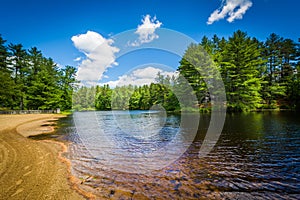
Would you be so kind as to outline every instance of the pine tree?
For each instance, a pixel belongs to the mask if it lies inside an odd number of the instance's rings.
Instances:
[[[99,110],[111,110],[111,101],[112,91],[109,86],[110,85],[104,85],[103,87],[99,86],[96,87],[95,104],[96,109]]]
[[[13,99],[12,98],[14,94],[14,86],[15,88],[14,82],[12,78],[12,72],[7,63],[7,59],[9,55],[8,50],[7,52],[7,47],[5,46],[6,40],[3,39],[1,35],[0,36],[0,107],[4,108],[8,107],[13,103]]]
[[[183,77],[187,80],[193,89],[194,92],[197,97],[199,105],[200,104],[209,96],[209,89],[207,84],[208,80],[214,76],[213,72],[215,69],[215,67],[212,61],[210,56],[203,48],[200,44],[191,44],[186,51],[180,63],[178,70]],[[197,102],[193,103],[197,104]]]
[[[60,89],[62,92],[62,94],[60,98],[60,105],[62,110],[67,110],[72,108],[72,98],[73,92],[75,85],[74,85],[76,82],[76,68],[67,65],[62,69],[60,71],[59,75],[60,85]]]
[[[28,63],[26,59],[27,57],[27,53],[26,51],[21,44],[13,45],[15,44],[9,44],[8,47],[11,52],[10,55],[9,63],[12,67],[14,70],[14,81],[15,85],[13,99],[14,104],[11,105],[12,108],[18,108],[22,110],[24,109],[25,105],[24,106],[24,101],[26,98],[26,76],[28,73]]]
[[[261,53],[258,47],[257,41],[248,37],[246,33],[241,31],[237,31],[229,39],[225,49],[222,56],[222,74],[226,90],[228,105],[228,110],[235,111],[245,111],[257,108],[261,106],[261,97],[260,93],[261,85],[262,81],[259,76],[259,67],[262,65],[263,61],[261,57]]]

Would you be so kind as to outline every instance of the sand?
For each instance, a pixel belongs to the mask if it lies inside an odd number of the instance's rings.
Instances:
[[[58,142],[42,140],[38,141],[27,138],[27,136],[50,132],[54,131],[53,124],[59,118],[65,116],[56,114],[27,114],[25,115],[0,115],[0,199],[59,199],[69,199],[76,200],[85,198],[75,191],[76,187],[70,178],[69,167],[67,162],[61,157],[61,153],[66,150],[66,146]]]

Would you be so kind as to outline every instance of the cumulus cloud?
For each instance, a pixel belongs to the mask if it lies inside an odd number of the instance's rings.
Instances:
[[[114,81],[110,81],[103,83],[101,83],[101,85],[108,84],[113,88],[117,86],[122,86],[131,84],[132,85],[140,86],[145,85],[149,85],[152,83],[154,83],[158,73],[159,73],[164,76],[168,76],[172,77],[173,75],[176,77],[178,73],[179,72],[175,72],[165,71],[159,68],[151,67],[153,66],[148,66],[148,67],[137,69],[133,71],[129,74],[126,74],[119,77],[118,80]]]
[[[252,6],[252,4],[251,0],[222,0],[222,4],[221,8],[218,9],[213,12],[208,19],[207,24],[212,24],[216,21],[218,21],[221,19],[223,19],[228,16],[227,21],[231,23],[232,22],[237,19],[242,19],[247,10]]]
[[[79,50],[85,54],[86,58],[82,60],[82,61],[78,67],[77,75],[77,79],[83,81],[95,81],[99,80],[103,77],[103,73],[110,67],[114,65],[119,65],[115,61],[116,58],[115,55],[119,50],[117,47],[113,46],[113,40],[104,38],[103,36],[98,33],[91,31],[87,31],[87,33],[74,36],[71,39],[75,47]]]
[[[138,25],[136,32],[135,30],[135,34],[137,34],[139,36],[137,40],[130,44],[133,46],[140,46],[141,44],[148,43],[160,37],[155,33],[155,30],[161,26],[162,24],[161,22],[157,20],[155,16],[151,19],[151,16],[147,14],[142,20],[142,24],[140,25]]]

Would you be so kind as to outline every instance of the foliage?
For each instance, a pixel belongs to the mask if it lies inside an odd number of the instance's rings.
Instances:
[[[50,110],[58,108],[62,110],[70,109],[72,106],[72,98],[73,84],[75,81],[76,68],[69,66],[59,69],[55,63],[51,58],[45,58],[39,50],[35,47],[28,50],[24,49],[21,44],[10,44],[6,47],[5,43],[0,34],[0,72],[1,70],[0,79],[0,107],[3,109],[19,109],[23,110],[27,109],[38,110]]]
[[[173,92],[171,87],[160,83],[151,83],[151,85],[135,86],[130,85],[126,86],[117,87],[112,90],[108,85],[92,87],[87,87],[83,86],[74,92],[73,100],[74,106],[72,107],[76,110],[117,110],[146,110],[150,109],[154,105],[160,105],[169,111],[173,111],[179,108],[179,104],[177,99]]]
[[[158,73],[155,82],[147,85],[137,87],[132,85],[119,87],[112,89],[107,85],[96,87],[95,96],[95,102],[90,101],[89,106],[85,105],[75,105],[79,108],[96,108],[97,110],[124,109],[149,109],[154,105],[161,105],[168,111],[176,111],[183,110],[190,111],[199,110],[206,111],[210,110],[212,100],[218,93],[218,87],[213,84],[213,78],[216,78],[216,71],[221,72],[221,78],[225,86],[227,101],[227,110],[232,112],[241,111],[247,111],[265,108],[270,108],[274,109],[283,108],[300,108],[300,64],[299,59],[300,50],[299,45],[289,39],[285,39],[273,33],[269,36],[265,42],[249,37],[246,32],[238,30],[231,36],[227,39],[214,35],[212,39],[204,36],[200,44],[191,44],[186,51],[182,59],[178,68],[179,75],[176,77],[165,77]],[[95,88],[85,88],[79,90],[82,96]],[[196,101],[188,98],[190,93],[197,97]],[[186,87],[187,82],[192,87]],[[85,98],[91,98],[88,94]]]
[[[273,33],[264,41],[249,37],[246,32],[238,30],[228,38],[219,38],[216,34],[210,39],[204,36],[200,44],[191,44],[187,49],[178,66],[178,76],[164,76],[158,72],[155,82],[149,85],[137,86],[130,85],[112,88],[108,85],[88,87],[84,86],[75,87],[76,79],[75,80],[76,68],[69,66],[60,69],[51,58],[45,58],[39,50],[34,47],[28,50],[24,49],[21,44],[12,44],[6,45],[6,41],[0,36],[0,107],[10,109],[51,109],[60,108],[64,110],[94,110],[129,109],[133,110],[140,109],[144,110],[150,109],[155,105],[160,105],[168,111],[191,110],[210,110],[213,100],[218,93],[218,87],[212,83],[218,70],[222,75],[218,79],[223,81],[226,91],[228,111],[248,111],[263,108],[270,108],[274,109],[285,108],[300,109],[300,45],[292,40],[284,38]],[[189,98],[194,95],[197,99]]]
[[[210,40],[204,36],[200,44],[191,44],[180,63],[179,71],[189,82],[192,87],[196,91],[200,107],[208,93],[205,79],[205,75],[210,73],[203,73],[198,66],[207,71],[215,65],[208,65],[207,57],[203,52],[203,48],[209,54],[217,67],[220,70],[226,91],[227,101],[227,107],[229,111],[244,111],[253,110],[261,108],[294,108],[299,106],[299,96],[300,92],[299,87],[299,64],[299,45],[289,39],[285,39],[273,33],[267,38],[266,42],[261,42],[254,38],[250,38],[246,33],[239,30],[234,33],[227,41],[225,38],[220,39],[216,35]],[[204,66],[211,66],[207,68]]]

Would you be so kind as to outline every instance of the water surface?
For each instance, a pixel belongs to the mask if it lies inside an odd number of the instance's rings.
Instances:
[[[216,199],[224,199],[228,198],[237,199],[298,199],[300,194],[300,117],[294,112],[268,112],[241,114],[228,114],[221,136],[212,152],[205,157],[199,158],[198,153],[210,121],[210,115],[201,115],[196,137],[185,153],[173,163],[161,169],[146,174],[136,173],[127,173],[116,169],[106,163],[116,163],[134,169],[138,166],[128,166],[126,156],[122,157],[120,152],[130,152],[126,155],[145,154],[163,147],[172,141],[180,131],[184,131],[188,134],[187,127],[182,127],[180,115],[161,116],[156,112],[149,113],[142,111],[134,111],[128,114],[128,111],[118,111],[114,113],[110,111],[94,112],[97,117],[97,123],[117,147],[116,151],[105,151],[105,145],[96,145],[100,143],[96,139],[88,145],[77,132],[75,127],[68,127],[69,139],[73,142],[70,148],[70,152],[68,156],[72,162],[72,173],[83,180],[81,187],[95,194],[100,198],[127,199]],[[88,124],[89,129],[85,137],[95,137],[94,127]],[[180,145],[171,150],[170,154],[179,154]],[[167,159],[166,154],[161,156],[162,160]],[[182,145],[187,145],[185,140],[182,140]],[[189,120],[193,120],[192,113]],[[88,151],[87,146],[93,150]],[[92,116],[86,113],[85,116]]]

